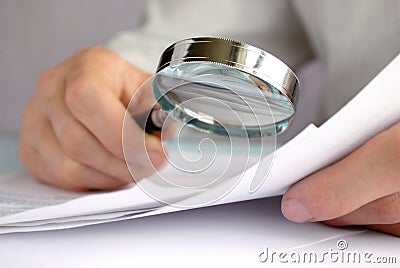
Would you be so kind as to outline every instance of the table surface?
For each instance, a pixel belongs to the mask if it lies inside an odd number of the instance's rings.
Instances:
[[[296,249],[297,251],[310,250],[321,253],[330,249],[338,249],[336,244],[340,238],[346,241],[349,250],[365,253],[370,252],[377,256],[395,256],[398,264],[392,265],[387,264],[383,267],[398,267],[400,261],[399,238],[370,231],[356,232],[352,229],[332,228],[319,223],[297,224],[286,221],[282,216],[280,210],[280,197],[269,198],[173,213],[117,222],[64,230],[0,235],[0,267],[29,267],[33,265],[42,267],[134,267],[133,265],[143,264],[147,267],[152,264],[166,265],[173,263],[175,267],[192,266],[203,266],[207,264],[229,266],[244,265],[249,267],[268,264],[259,262],[260,253],[267,249]],[[2,134],[0,138],[0,173],[22,170],[17,155],[17,136]],[[323,263],[324,268],[330,263]],[[273,267],[280,263],[275,262]]]

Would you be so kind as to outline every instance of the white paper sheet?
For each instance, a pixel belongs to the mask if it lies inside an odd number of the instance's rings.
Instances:
[[[400,73],[400,54],[390,64],[355,97],[323,125],[318,128],[311,125],[289,142],[275,152],[273,163],[266,181],[256,192],[252,193],[250,191],[254,175],[260,167],[268,167],[271,160],[267,157],[246,171],[246,175],[230,194],[221,199],[216,203],[220,204],[283,194],[290,185],[320,169],[339,160],[379,133],[400,121],[400,83],[397,77]],[[262,171],[258,176],[266,176]],[[201,198],[199,195],[192,198]],[[218,188],[211,191],[219,191]],[[204,195],[211,193],[206,191]],[[162,208],[167,210],[170,208]]]

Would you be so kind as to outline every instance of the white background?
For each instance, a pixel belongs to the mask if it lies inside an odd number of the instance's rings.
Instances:
[[[86,0],[82,1],[78,0],[65,1],[61,0],[0,0],[0,131],[15,131],[19,129],[20,123],[20,113],[27,102],[34,92],[37,76],[46,69],[55,65],[66,59],[78,50],[89,46],[106,44],[117,32],[132,28],[143,20],[145,4],[145,0]]]

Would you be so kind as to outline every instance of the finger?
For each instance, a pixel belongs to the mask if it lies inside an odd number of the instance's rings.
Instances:
[[[20,159],[24,164],[25,167],[30,174],[41,182],[46,184],[67,190],[76,191],[80,192],[89,190],[87,188],[77,187],[74,185],[65,185],[62,181],[54,180],[54,177],[43,159],[36,151],[33,147],[28,144],[24,144],[22,141],[19,151]]]
[[[389,234],[394,235],[398,237],[400,237],[400,223],[396,223],[398,224],[394,224],[384,225],[385,224],[379,225],[367,225],[366,227],[372,230]]]
[[[123,127],[125,138],[130,142],[128,150],[132,150],[132,155],[138,156],[129,161],[137,161],[137,165],[147,164],[148,167],[151,164],[141,160],[147,160],[146,149],[152,152],[152,159],[150,159],[153,165],[160,166],[165,162],[165,158],[162,153],[162,148],[160,140],[153,136],[147,134],[143,140],[143,130],[137,125],[133,119],[128,118],[124,121],[126,109],[122,103],[109,87],[115,86],[105,81],[100,80],[97,73],[88,72],[72,78],[67,82],[67,89],[65,97],[67,106],[77,120],[79,120],[100,142],[109,152],[121,159],[124,159],[122,147],[122,133]]]
[[[65,105],[63,98],[64,87],[61,86],[57,95],[46,103],[46,113],[50,121],[57,139],[61,147],[66,154],[75,161],[80,162],[89,166],[112,177],[119,179],[124,183],[134,182],[124,161],[114,156],[105,149],[91,133],[78,122],[71,114]],[[56,86],[50,83],[50,84],[44,86]]]
[[[45,183],[50,184],[51,173],[50,173],[48,168],[40,155],[35,151],[31,145],[27,143],[21,135],[20,139],[18,151],[19,151],[19,158],[28,172],[33,176],[39,180]]]
[[[120,180],[125,183],[131,183],[133,180],[127,168],[125,161],[122,160],[116,157],[106,150],[85,128],[66,113],[63,117],[58,117],[59,118],[63,118],[63,121],[58,121],[56,113],[50,119],[57,138],[63,150],[71,159],[84,164],[108,175],[112,177]]]
[[[32,132],[33,128],[32,124],[37,125],[40,121],[31,107],[33,105],[29,104],[25,109],[24,113],[20,139],[19,140],[19,145],[18,149],[20,162],[21,161],[28,172],[37,179],[42,182],[57,187],[75,191],[83,191],[84,189],[75,187],[74,185],[65,185],[59,181],[54,179],[54,177],[49,168],[49,167],[37,151],[31,146],[32,138],[35,136]]]
[[[282,200],[282,211],[286,218],[295,222],[320,221],[336,218],[345,215],[370,202],[379,198],[398,192],[400,188],[398,161],[399,157],[398,149],[399,145],[394,144],[399,140],[399,125],[381,133],[369,141],[347,157],[333,165],[319,171],[304,179],[292,186],[284,196]]]
[[[45,164],[43,160],[40,156],[35,150],[31,144],[33,143],[34,135],[31,134],[41,122],[39,116],[37,116],[37,112],[34,107],[32,99],[26,106],[23,112],[22,120],[21,133],[19,138],[18,151],[19,158],[22,163],[29,173],[41,181],[45,181],[52,176],[50,176],[49,168]]]
[[[330,225],[340,226],[351,225],[390,224],[400,223],[400,192],[378,199],[350,213],[335,219],[329,220],[324,222]]]
[[[43,116],[41,125],[39,124],[29,132],[30,136],[28,142],[42,158],[45,164],[49,169],[49,174],[44,174],[46,178],[42,177],[42,179],[51,184],[56,185],[62,188],[70,190],[102,190],[119,188],[127,184],[98,171],[97,171],[75,161],[71,159],[64,153],[59,145],[48,121]]]

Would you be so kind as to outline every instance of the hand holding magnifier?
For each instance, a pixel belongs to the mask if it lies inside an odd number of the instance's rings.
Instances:
[[[240,42],[217,38],[202,37],[187,39],[174,43],[163,52],[155,75],[152,82],[152,89],[157,103],[150,112],[145,127],[146,132],[160,131],[167,116],[171,116],[175,119],[203,132],[246,137],[262,137],[282,133],[291,125],[294,117],[299,88],[298,78],[290,68],[276,57],[256,47]]]

